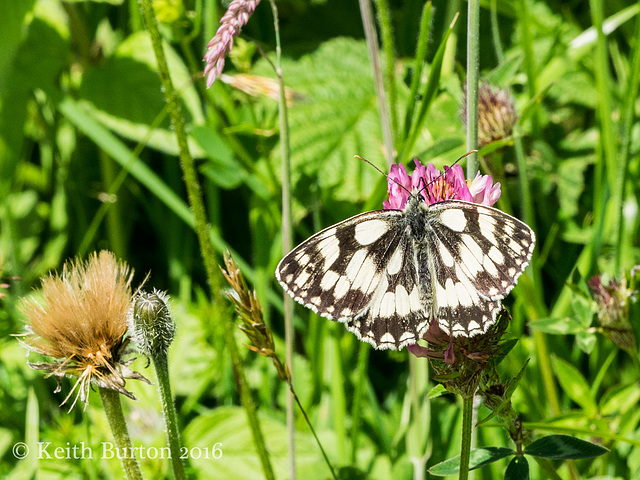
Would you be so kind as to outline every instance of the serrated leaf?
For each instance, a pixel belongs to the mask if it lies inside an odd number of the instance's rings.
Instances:
[[[346,38],[336,38],[324,43],[314,52],[295,61],[283,60],[283,73],[287,87],[302,97],[289,108],[289,125],[291,156],[292,180],[294,184],[305,174],[317,179],[321,189],[332,189],[332,197],[336,200],[359,201],[368,197],[380,176],[372,167],[359,160],[353,158],[355,154],[361,155],[383,170],[387,170],[382,152],[380,123],[372,75],[365,42]],[[258,62],[252,73],[273,78],[273,70],[264,62]],[[271,156],[275,171],[279,171],[280,151],[275,147]]]
[[[596,457],[608,452],[609,450],[604,447],[573,437],[566,435],[549,435],[536,440],[529,445],[524,450],[524,454],[551,459],[575,459]]]
[[[585,378],[577,368],[564,360],[554,356],[552,360],[556,375],[565,393],[576,403],[586,410],[586,414],[589,415],[596,412],[597,408],[594,400],[591,394],[589,386]]]
[[[529,480],[529,465],[527,459],[523,456],[518,455],[514,457],[507,467],[504,477],[505,480]]]
[[[470,470],[478,468],[514,454],[514,450],[503,447],[486,447],[471,450],[470,459]],[[455,474],[459,472],[460,462],[460,455],[444,461],[429,468],[427,472],[437,476],[443,476]]]

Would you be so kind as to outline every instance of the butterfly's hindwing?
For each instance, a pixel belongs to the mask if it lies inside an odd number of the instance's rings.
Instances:
[[[388,210],[368,212],[351,218],[317,233],[286,255],[277,267],[276,276],[287,292],[298,302],[331,319],[344,322],[348,329],[377,348],[397,348],[417,342],[427,329],[432,318],[436,318],[440,327],[451,336],[471,336],[485,332],[494,323],[501,308],[501,301],[513,287],[530,260],[536,237],[526,224],[494,208],[462,201],[447,201],[427,206],[419,195],[412,195],[404,210]]]
[[[449,201],[428,206],[427,216],[431,226],[426,230],[435,237],[429,244],[433,252],[428,256],[434,260],[433,270],[436,274],[434,284],[434,306],[440,327],[449,334],[469,336],[484,332],[494,323],[501,308],[500,300],[508,294],[530,261],[535,239],[532,231],[526,224],[494,208],[460,201]]]

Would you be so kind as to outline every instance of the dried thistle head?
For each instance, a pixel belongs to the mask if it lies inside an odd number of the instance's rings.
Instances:
[[[64,264],[62,275],[50,275],[42,279],[42,294],[40,298],[33,296],[22,302],[21,309],[28,319],[27,332],[22,337],[21,342],[28,350],[57,359],[52,363],[27,363],[34,369],[45,370],[59,378],[56,393],[61,389],[61,378],[66,374],[78,377],[74,386],[62,403],[66,402],[77,388],[76,396],[70,408],[80,399],[87,405],[89,389],[92,383],[100,387],[114,390],[134,399],[133,395],[124,388],[126,378],[147,379],[127,368],[131,361],[126,362],[122,359],[128,342],[126,316],[131,300],[131,283],[133,273],[126,264],[117,262],[114,254],[105,251],[90,256],[86,263],[78,259]]]
[[[509,137],[518,118],[515,108],[513,99],[510,93],[506,90],[494,88],[487,84],[481,84],[478,90],[478,140],[481,147],[495,141]],[[466,94],[465,90],[465,99],[460,113],[463,124],[467,125]]]

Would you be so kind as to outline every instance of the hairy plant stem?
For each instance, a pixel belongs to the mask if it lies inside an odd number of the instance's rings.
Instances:
[[[204,204],[194,162],[188,148],[187,137],[184,121],[180,109],[177,93],[172,84],[162,44],[161,38],[151,5],[151,0],[141,0],[141,7],[150,36],[158,66],[158,71],[166,101],[169,107],[172,126],[176,134],[180,153],[180,160],[190,205],[193,211],[195,219],[195,228],[210,285],[217,284],[218,269],[213,245],[210,238]],[[270,480],[275,478],[260,426],[255,407],[246,380],[243,367],[232,330],[233,323],[222,321],[224,339],[231,358],[241,402],[245,410],[258,454],[266,478]]]
[[[128,432],[123,412],[119,393],[110,389],[99,387],[99,390],[102,402],[108,421],[114,437],[116,448],[124,454],[121,457],[121,461],[127,480],[143,480],[135,454]]]
[[[180,432],[178,426],[177,417],[171,389],[168,365],[168,359],[166,351],[163,350],[152,355],[152,359],[155,367],[163,411],[167,437],[171,454],[172,466],[176,480],[182,480],[186,479],[184,465],[181,459],[181,446]]]
[[[372,66],[376,96],[378,100],[378,104],[384,145],[387,169],[388,171],[395,160],[393,137],[387,104],[381,67],[380,63],[378,41],[370,0],[359,0],[361,14],[370,61]]]
[[[395,63],[394,52],[393,31],[391,19],[391,14],[388,0],[374,0],[378,17],[378,22],[382,38],[382,43],[385,59],[385,69],[386,85],[389,95],[389,105],[391,134],[395,145],[397,141],[398,131],[397,106],[397,92],[395,82]]]
[[[278,12],[275,0],[270,0],[271,7],[274,20],[274,28],[276,44],[276,61],[275,68],[279,86],[279,96],[278,100],[279,112],[280,145],[281,161],[282,195],[282,244],[284,253],[289,252],[293,246],[290,182],[291,176],[288,116],[284,83],[281,65],[281,47]],[[284,293],[285,344],[286,348],[285,359],[290,373],[290,388],[287,395],[286,408],[287,428],[289,452],[289,479],[296,480],[294,395],[293,388],[294,372],[293,357],[294,339],[293,316],[293,302],[290,296]]]
[[[468,0],[468,7],[467,55],[467,81],[466,85],[467,91],[466,99],[467,103],[467,134],[466,139],[467,151],[476,150],[478,145],[478,95],[479,73],[479,11],[480,7],[479,0]],[[467,178],[472,179],[475,177],[478,170],[478,164],[477,151],[467,156]]]
[[[467,480],[469,476],[469,466],[470,460],[471,442],[473,430],[472,428],[473,410],[473,402],[474,394],[463,396],[463,407],[462,430],[462,438],[460,460],[459,480]]]

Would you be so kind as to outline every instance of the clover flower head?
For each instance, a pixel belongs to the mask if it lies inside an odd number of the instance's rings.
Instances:
[[[635,355],[637,345],[629,317],[629,304],[635,301],[635,291],[627,287],[627,279],[623,276],[621,280],[611,279],[606,283],[602,281],[602,276],[594,276],[589,280],[588,285],[592,292],[597,308],[597,317],[603,333],[608,338],[617,346]]]
[[[431,163],[424,165],[417,159],[414,159],[415,167],[411,175],[408,175],[404,166],[395,164],[391,167],[388,177],[388,200],[383,202],[384,209],[403,209],[412,191],[418,191],[428,205],[438,202],[449,200],[461,200],[491,206],[498,200],[501,192],[499,183],[494,185],[491,176],[478,174],[472,182],[466,181],[462,167],[458,164],[451,167],[445,167],[442,173]]]
[[[233,0],[220,21],[221,25],[214,36],[207,45],[207,50],[203,59],[206,63],[204,74],[207,78],[206,85],[208,89],[221,74],[224,66],[226,56],[232,50],[234,38],[239,35],[242,28],[248,21],[258,4],[260,0]]]
[[[509,137],[513,133],[513,128],[518,119],[513,99],[509,91],[495,88],[487,84],[481,84],[478,90],[478,140],[481,147],[495,141]],[[466,90],[465,92],[465,99],[460,113],[462,121],[466,126],[467,123],[466,98]]]

